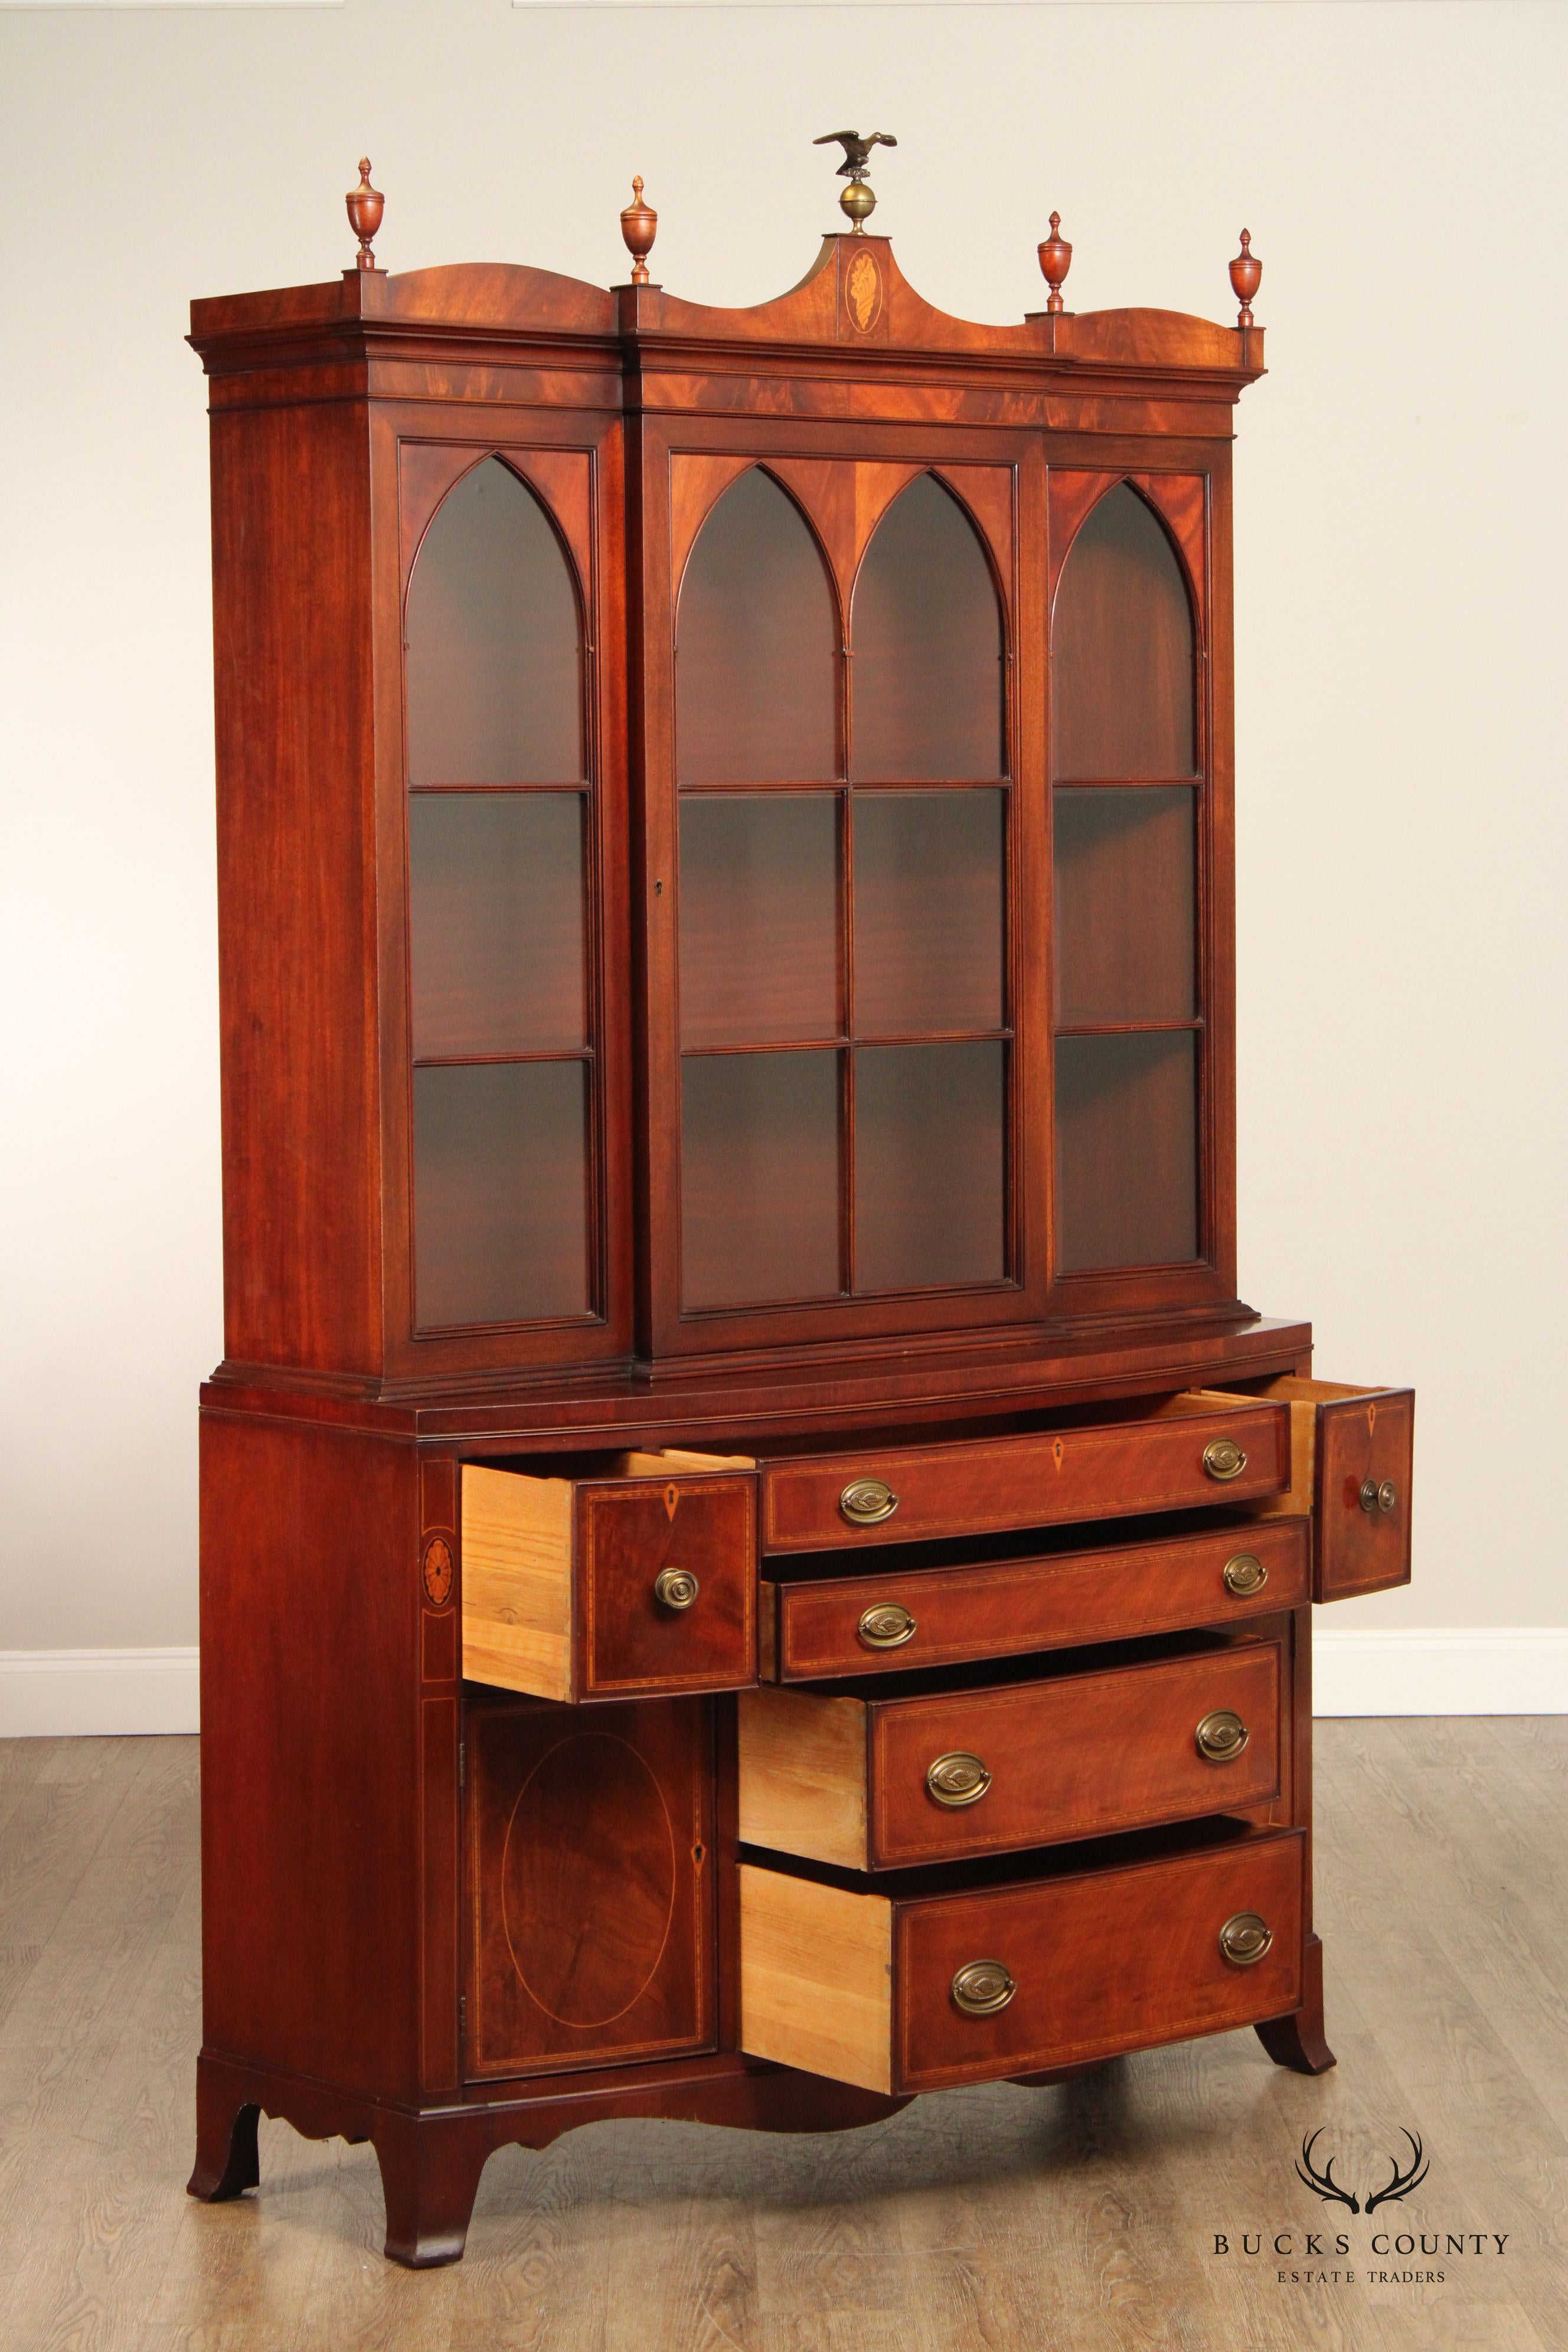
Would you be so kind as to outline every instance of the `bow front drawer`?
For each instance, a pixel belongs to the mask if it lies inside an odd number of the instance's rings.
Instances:
[[[1284,1404],[1248,1398],[1226,1401],[1178,1397],[1148,1417],[984,1439],[774,1461],[763,1465],[763,1542],[767,1552],[816,1549],[948,1537],[1260,1499],[1285,1490],[1290,1477],[1288,1415]]]
[[[1164,1857],[948,1892],[929,1891],[916,1873],[910,1889],[865,1891],[751,1864],[741,1865],[742,2048],[756,2056],[892,2095],[1048,2071],[1287,2015],[1300,2003],[1304,1835],[1297,1831],[1258,1832]]]
[[[739,1719],[739,1833],[743,1842],[856,1870],[878,1870],[998,1853],[1257,1806],[1279,1794],[1285,1654],[1278,1642],[1261,1640],[1160,1662],[1005,1685],[904,1696],[823,1694],[765,1686],[742,1694]]]
[[[1283,1518],[1085,1551],[1066,1549],[936,1567],[882,1564],[857,1576],[793,1575],[782,1568],[763,1586],[764,1673],[783,1684],[980,1661],[1205,1625],[1217,1626],[1296,1607],[1309,1599],[1309,1521],[1304,1517]]]
[[[626,1454],[615,1460],[613,1475],[543,1477],[469,1464],[462,1476],[462,1672],[469,1679],[531,1695],[565,1701],[730,1689],[753,1682],[756,1658],[755,1482],[750,1461],[670,1453]]]

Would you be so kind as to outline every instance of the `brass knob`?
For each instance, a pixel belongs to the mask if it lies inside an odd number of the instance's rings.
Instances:
[[[978,1756],[961,1751],[942,1755],[930,1765],[925,1777],[928,1791],[937,1803],[950,1809],[959,1809],[977,1803],[992,1786],[992,1775]]]
[[[1222,1437],[1210,1442],[1204,1451],[1203,1465],[1207,1474],[1217,1481],[1227,1482],[1238,1476],[1246,1468],[1247,1456],[1244,1451],[1233,1439]]]
[[[955,2006],[969,2015],[981,2016],[993,2014],[1008,2006],[1017,1989],[1006,1968],[998,1961],[987,1959],[970,1963],[957,1971],[952,1980],[951,1994]]]
[[[840,1512],[852,1524],[863,1526],[874,1525],[890,1517],[898,1507],[898,1496],[884,1481],[874,1477],[854,1481],[844,1489],[839,1499]]]
[[[900,1646],[910,1640],[917,1630],[917,1622],[904,1605],[895,1602],[884,1602],[868,1607],[860,1616],[857,1629],[858,1638],[865,1645],[880,1651]]]
[[[1380,1485],[1377,1491],[1377,1500],[1380,1512],[1389,1515],[1395,1509],[1398,1498],[1397,1490],[1393,1481],[1384,1479]]]
[[[673,1567],[665,1567],[656,1577],[653,1588],[655,1598],[662,1605],[673,1611],[683,1611],[690,1607],[698,1597],[700,1588],[698,1579],[688,1570]]]
[[[1247,1727],[1238,1715],[1229,1710],[1215,1710],[1206,1715],[1197,1725],[1194,1737],[1198,1751],[1207,1759],[1218,1762],[1229,1761],[1239,1756],[1247,1745],[1249,1738]]]
[[[1219,1932],[1219,1947],[1225,1960],[1237,1967],[1249,1967],[1261,1960],[1270,1949],[1273,1940],[1273,1932],[1261,1916],[1254,1912],[1240,1912],[1228,1918]]]
[[[1227,1589],[1237,1596],[1249,1596],[1260,1591],[1268,1581],[1267,1566],[1254,1554],[1244,1552],[1233,1556],[1224,1568],[1223,1580]]]

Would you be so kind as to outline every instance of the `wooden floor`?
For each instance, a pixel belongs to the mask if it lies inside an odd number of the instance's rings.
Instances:
[[[382,2260],[379,2176],[370,2149],[309,2143],[264,2122],[260,2194],[211,2209],[185,2198],[198,2005],[195,1740],[22,1741],[0,1746],[0,2333],[5,2352],[317,2352],[315,2347],[536,2352],[1099,2352],[1099,2347],[1269,2352],[1287,2347],[1559,2352],[1568,2334],[1568,1718],[1326,1723],[1320,1727],[1319,1908],[1338,2069],[1316,2083],[1272,2068],[1249,2032],[1139,2057],[1055,2091],[991,2087],[927,2097],[889,2123],[839,2137],[788,2139],[658,2123],[598,2125],[537,2156],[508,2149],[490,2159],[463,2265],[414,2275]],[[1355,2220],[1313,2198],[1292,2171],[1303,2134],[1320,2125],[1339,2179],[1379,2186],[1405,2126],[1423,2136],[1431,2172],[1412,2199]],[[1307,2231],[1354,2234],[1354,2282],[1288,2277],[1337,2265],[1299,2257]],[[1438,2235],[1439,2254],[1369,2258],[1364,2241],[1382,2229]],[[1447,2235],[1506,2239],[1502,2252],[1447,2254]],[[1367,2280],[1367,2266],[1442,2275],[1443,2284]],[[1292,2232],[1295,2261],[1271,2252],[1279,2232]]]

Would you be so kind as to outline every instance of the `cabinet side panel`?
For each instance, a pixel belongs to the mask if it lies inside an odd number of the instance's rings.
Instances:
[[[215,415],[211,427],[225,1183],[226,1348],[229,1360],[342,1371],[375,1370],[380,1353],[378,1109],[375,1081],[374,927],[367,434],[358,407],[322,405]]]
[[[203,1423],[202,1655],[205,2038],[208,2049],[356,2087],[393,2094],[415,2089],[419,1869],[417,1477],[413,1453],[388,1444],[209,1415]]]

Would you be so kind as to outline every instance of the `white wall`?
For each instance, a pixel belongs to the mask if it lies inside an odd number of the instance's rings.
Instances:
[[[221,1351],[205,385],[183,337],[189,297],[328,278],[352,258],[341,197],[366,148],[389,204],[379,251],[387,268],[505,257],[610,283],[626,272],[616,216],[637,169],[661,216],[654,277],[699,300],[761,301],[796,280],[837,216],[830,160],[808,142],[843,121],[890,126],[901,143],[876,170],[884,227],[914,284],[954,312],[1005,320],[1041,303],[1033,249],[1055,205],[1075,246],[1070,300],[1233,314],[1225,268],[1245,221],[1262,257],[1272,373],[1242,402],[1238,475],[1241,1255],[1244,1295],[1265,1311],[1313,1318],[1323,1371],[1420,1387],[1416,1583],[1335,1613],[1338,1628],[1563,1626],[1554,1334],[1564,1315],[1562,1192],[1563,327],[1556,244],[1564,12],[1526,0],[1218,5],[519,10],[495,0],[350,0],[342,9],[135,8],[0,12],[0,233],[6,252],[4,925],[5,1504],[0,1651],[173,1651],[195,1637],[195,1387]],[[1454,1643],[1444,1704],[1504,1703],[1549,1654],[1543,1644],[1501,1646],[1485,1690]]]

